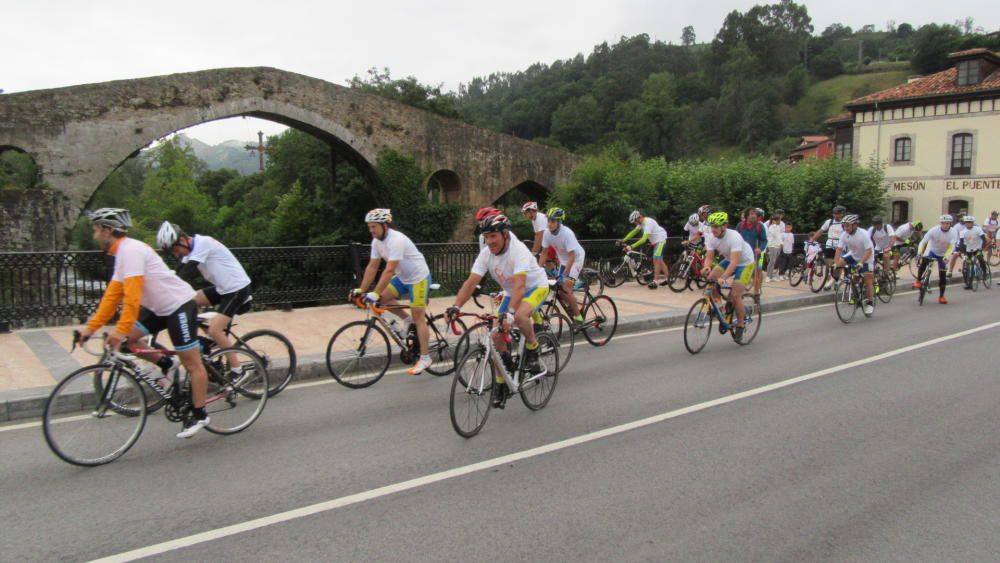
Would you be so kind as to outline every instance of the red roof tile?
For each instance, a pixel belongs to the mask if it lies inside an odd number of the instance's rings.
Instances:
[[[994,54],[988,49],[984,48],[973,48],[967,50],[950,53],[948,56],[949,59],[975,55],[984,55],[988,54],[990,55]]]
[[[837,123],[847,121],[854,122],[854,116],[852,112],[844,112],[832,118],[827,119],[824,123],[829,124]]]
[[[909,83],[904,84],[852,100],[846,104],[847,108],[879,102],[896,101],[937,96],[963,94],[994,90],[1000,90],[1000,68],[996,69],[980,83],[972,85],[958,86],[956,82],[957,74],[957,69],[953,67],[944,71],[921,78]]]
[[[807,135],[801,137],[802,143],[811,143],[820,142],[828,140],[828,137],[823,135]]]

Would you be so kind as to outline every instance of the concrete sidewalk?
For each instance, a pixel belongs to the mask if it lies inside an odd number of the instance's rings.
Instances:
[[[75,369],[94,363],[94,357],[79,349],[71,353],[72,331],[80,327],[74,325],[39,329],[27,329],[0,335],[0,422],[40,416],[48,395],[55,383]],[[326,347],[331,336],[342,324],[365,317],[362,312],[347,304],[285,311],[265,311],[239,316],[234,332],[241,334],[260,328],[269,328],[281,332],[293,342],[298,360],[295,380],[328,376],[325,360]],[[606,290],[606,294],[614,299],[619,313],[618,333],[669,326],[682,323],[692,303],[701,296],[700,290],[675,293],[665,286],[653,291],[630,280],[620,287]],[[764,284],[762,304],[765,312],[832,300],[832,292],[812,293],[804,284],[792,289],[787,281]],[[432,298],[431,312],[440,312],[452,302],[450,297]],[[471,312],[475,307],[471,302],[464,309]],[[899,287],[908,288],[909,276]],[[398,367],[398,356],[393,365]]]

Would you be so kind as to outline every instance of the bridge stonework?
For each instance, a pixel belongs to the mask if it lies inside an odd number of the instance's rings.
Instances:
[[[69,231],[99,185],[122,162],[152,142],[178,130],[209,121],[236,116],[253,116],[273,120],[311,133],[347,149],[363,165],[373,167],[380,151],[390,149],[412,155],[432,171],[447,170],[457,174],[461,189],[447,192],[447,199],[471,208],[488,205],[523,182],[551,189],[568,179],[579,158],[570,153],[480,128],[314,78],[268,67],[221,69],[0,95],[0,148],[22,149],[35,159],[44,182],[63,197],[58,211],[49,215],[53,226],[49,242],[31,240],[22,245],[26,248],[64,248]],[[21,222],[4,221],[0,228],[0,238],[13,240],[8,231]],[[465,223],[459,235],[466,235],[471,223]]]

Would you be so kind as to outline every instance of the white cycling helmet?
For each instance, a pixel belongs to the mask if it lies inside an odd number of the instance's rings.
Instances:
[[[177,242],[179,238],[183,233],[179,226],[164,220],[157,233],[156,241],[158,248],[165,251],[171,249]]]
[[[369,211],[365,217],[365,223],[392,223],[392,214],[390,209],[382,208],[377,208]]]
[[[88,217],[93,224],[110,227],[115,230],[126,232],[132,225],[130,213],[127,209],[121,208],[101,208],[87,213]]]
[[[954,221],[952,215],[948,214],[942,214],[939,218],[939,222],[946,222],[953,223]]]
[[[530,210],[538,211],[538,206],[537,202],[532,201],[528,201],[522,205],[521,212],[525,213]]]
[[[629,223],[634,223],[640,216],[641,218],[641,212],[637,210],[634,210],[630,213],[629,218]]]
[[[860,219],[858,214],[848,214],[843,217],[841,221],[842,224],[858,224]]]
[[[975,217],[971,215],[965,215],[962,220],[964,222],[975,222]]]
[[[693,226],[697,226],[700,222],[700,218],[698,214],[696,213],[690,216],[688,220],[688,223]]]

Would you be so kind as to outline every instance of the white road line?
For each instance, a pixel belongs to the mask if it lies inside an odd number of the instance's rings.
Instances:
[[[613,436],[689,414],[764,394],[804,382],[855,368],[998,327],[1000,322],[995,322],[946,336],[936,338],[837,366],[816,371],[778,382],[627,423],[522,451],[346,496],[176,539],[95,560],[99,562],[125,562],[169,552],[266,527],[310,516],[455,478]]]

